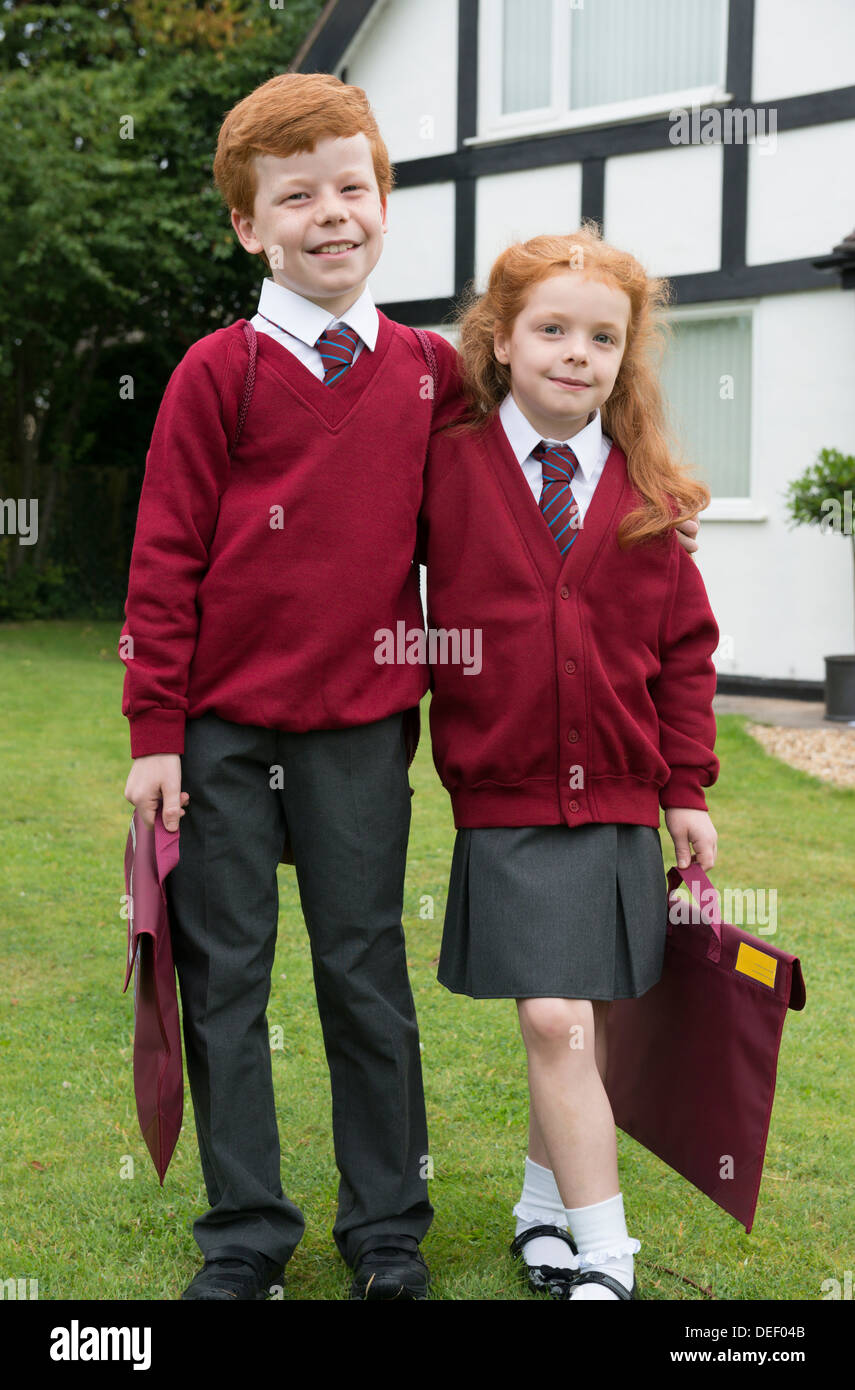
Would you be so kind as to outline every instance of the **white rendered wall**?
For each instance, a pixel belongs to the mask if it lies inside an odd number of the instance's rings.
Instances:
[[[454,295],[454,246],[455,190],[452,182],[395,190],[389,195],[387,225],[383,253],[368,282],[375,301],[379,303],[450,296]]]
[[[335,69],[347,66],[347,82],[365,89],[393,163],[453,152],[456,148],[457,120],[457,0],[386,0],[366,21]]]
[[[733,639],[733,658],[716,657],[720,673],[818,681],[824,678],[823,656],[855,650],[851,543],[848,537],[807,527],[788,529],[783,498],[787,483],[814,462],[821,447],[836,448],[847,454],[855,451],[855,294],[831,287],[827,290],[763,298],[755,312],[752,497],[768,518],[761,522],[701,521],[699,564],[722,635]]]
[[[775,145],[765,149],[758,144],[749,148],[747,239],[746,262],[753,264],[827,255],[855,226],[855,119],[777,133]]]
[[[752,101],[759,102],[847,86],[855,84],[855,2],[849,0],[755,0],[755,14]]]
[[[604,236],[615,245],[634,254],[652,275],[674,275],[711,271],[720,268],[722,149],[721,145],[686,145],[663,150],[608,158],[605,165]]]
[[[484,289],[490,268],[501,250],[513,241],[523,241],[544,233],[570,233],[578,228],[581,215],[581,165],[570,164],[482,177],[476,180],[476,222],[475,259],[476,281],[479,288]]]

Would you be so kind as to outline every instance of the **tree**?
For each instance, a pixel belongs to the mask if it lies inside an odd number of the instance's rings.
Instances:
[[[111,564],[112,583],[91,577],[86,538],[67,525],[75,493],[78,514],[99,518],[107,507],[127,519],[127,497],[135,499],[155,409],[170,372],[192,341],[244,314],[256,293],[261,266],[239,247],[211,173],[217,131],[226,112],[245,94],[287,65],[321,9],[321,0],[292,0],[281,10],[246,0],[133,0],[119,4],[19,4],[7,2],[0,10],[0,257],[5,290],[0,306],[0,498],[38,498],[38,544],[24,547],[8,536],[1,540],[7,588],[5,616],[16,610],[10,592],[30,595],[23,610],[60,611],[72,598],[94,604],[106,591],[112,604],[126,574],[129,537],[125,526]],[[119,401],[119,379],[132,381],[132,397]],[[127,448],[133,441],[137,477],[129,477]],[[111,438],[101,432],[105,412],[110,419]],[[55,594],[49,604],[39,586]],[[117,434],[126,451],[115,453]]]

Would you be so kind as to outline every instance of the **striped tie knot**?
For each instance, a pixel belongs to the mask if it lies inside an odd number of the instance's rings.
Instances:
[[[578,466],[578,458],[566,444],[555,444],[541,440],[532,451],[532,456],[541,463],[543,483],[539,503],[540,509],[562,556],[566,554],[576,537],[581,520],[578,505],[572,491],[571,483]]]
[[[355,331],[344,326],[325,329],[316,341],[315,345],[320,351],[324,368],[324,384],[332,385],[345,373],[352,364],[355,350],[359,342],[359,338]]]

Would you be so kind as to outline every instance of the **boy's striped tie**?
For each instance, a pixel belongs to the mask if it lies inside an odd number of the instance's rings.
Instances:
[[[562,556],[566,553],[575,539],[581,522],[578,505],[572,493],[571,481],[578,466],[578,460],[572,450],[565,444],[551,444],[541,440],[532,451],[532,457],[541,461],[543,482],[539,506]]]
[[[328,328],[320,335],[315,344],[321,354],[324,367],[324,384],[332,385],[341,378],[352,364],[354,353],[360,339],[353,329],[341,326],[337,328]]]

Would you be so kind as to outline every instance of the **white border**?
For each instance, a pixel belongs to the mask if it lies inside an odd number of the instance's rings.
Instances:
[[[756,311],[760,300],[725,301],[713,304],[676,306],[667,312],[667,321],[672,323],[746,316],[750,321],[751,339],[750,357],[751,369],[751,397],[749,439],[748,497],[713,497],[708,508],[700,514],[704,521],[737,521],[760,522],[768,520],[768,515],[754,498],[755,469],[758,424],[754,398],[754,388],[757,370],[757,354]]]

